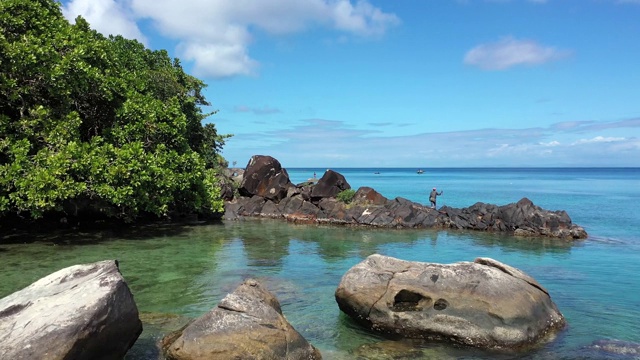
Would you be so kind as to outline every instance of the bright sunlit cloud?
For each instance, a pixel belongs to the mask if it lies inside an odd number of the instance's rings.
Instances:
[[[102,0],[98,1],[84,0],[72,0],[62,7],[64,16],[72,23],[79,14],[86,20],[87,20],[92,28],[97,30],[106,35],[120,35],[126,38],[135,39],[148,46],[148,38],[142,34],[136,22],[136,18],[123,3],[112,0]]]
[[[104,0],[72,0],[64,6],[66,17],[71,19],[80,14],[89,21],[92,27],[105,34],[117,34],[147,42],[136,24],[135,19],[149,20],[163,35],[176,41],[179,58],[194,62],[193,73],[198,76],[221,78],[239,75],[256,75],[260,65],[259,61],[251,57],[249,49],[257,31],[275,35],[293,34],[319,27],[354,36],[367,37],[383,35],[389,28],[399,24],[400,20],[396,15],[384,12],[365,0],[360,0],[354,3],[348,0],[311,0],[307,1],[291,0],[237,0],[233,1],[221,0],[134,0],[126,1]]]

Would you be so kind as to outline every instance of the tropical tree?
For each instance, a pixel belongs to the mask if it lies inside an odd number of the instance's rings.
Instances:
[[[201,124],[209,115],[201,109],[209,105],[202,93],[206,85],[200,80],[185,73],[178,59],[171,59],[165,50],[151,51],[138,42],[118,36],[105,37],[94,30],[79,16],[72,25],[63,16],[59,4],[51,0],[1,0],[0,5],[0,217],[15,214],[28,218],[38,218],[51,214],[108,216],[131,221],[142,215],[152,214],[161,217],[187,213],[212,214],[223,211],[217,179],[219,168],[227,164],[219,153],[229,135],[219,135],[214,124]]]

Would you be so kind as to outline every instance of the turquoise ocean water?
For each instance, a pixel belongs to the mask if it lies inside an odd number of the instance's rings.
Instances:
[[[250,277],[259,279],[276,295],[289,322],[328,359],[557,359],[593,358],[632,359],[640,355],[615,355],[596,352],[590,347],[595,340],[612,340],[640,343],[640,217],[637,207],[640,202],[640,169],[425,169],[425,174],[417,174],[415,169],[371,169],[332,169],[343,174],[352,187],[370,186],[388,198],[402,197],[426,204],[429,190],[434,186],[445,192],[438,199],[438,206],[466,207],[478,202],[502,205],[527,197],[537,205],[549,210],[566,210],[574,222],[584,227],[590,235],[587,240],[572,242],[544,239],[525,239],[479,232],[430,230],[390,230],[345,227],[298,225],[275,220],[247,220],[208,225],[175,226],[150,226],[85,233],[69,232],[31,233],[4,237],[0,242],[0,296],[5,296],[58,269],[75,264],[115,258],[134,295],[146,329],[126,359],[161,359],[155,344],[159,338],[212,308],[244,279]],[[373,252],[409,260],[446,263],[490,257],[524,270],[546,287],[568,322],[568,327],[551,342],[526,353],[499,354],[438,344],[390,341],[362,329],[341,314],[335,302],[334,293],[342,274]],[[287,169],[293,183],[301,183],[317,173],[320,178],[325,169]]]

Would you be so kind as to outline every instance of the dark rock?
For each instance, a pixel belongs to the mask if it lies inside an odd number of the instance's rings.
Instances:
[[[327,170],[317,183],[313,187],[311,193],[311,197],[313,201],[318,201],[323,198],[327,198],[334,197],[339,193],[343,191],[351,188],[350,186],[342,174],[340,174],[332,170]]]
[[[260,196],[254,196],[250,198],[239,199],[238,202],[241,203],[241,207],[238,213],[244,216],[259,216],[262,212],[263,207],[267,200]]]
[[[487,349],[515,349],[534,345],[565,326],[565,320],[549,296],[548,292],[533,279],[519,270],[491,259],[480,258],[472,262],[463,262],[447,265],[431,263],[410,262],[379,255],[372,255],[349,270],[343,277],[335,293],[336,300],[341,310],[371,330],[396,337],[446,341]]]
[[[225,211],[223,217],[224,220],[236,220],[240,219],[239,210],[240,210],[242,205],[241,204],[238,198],[234,200],[225,202],[225,208],[224,206]],[[247,198],[243,198],[241,199],[245,199]]]
[[[0,359],[122,359],[134,343],[142,331],[142,325],[134,299],[114,260],[109,260],[89,264],[72,266],[58,271],[39,280],[27,287],[0,300]]]
[[[303,198],[302,195],[298,195],[284,200],[279,204],[279,209],[287,220],[298,222],[314,222],[319,217],[323,217],[325,216],[321,209]]]
[[[273,203],[274,202],[266,201],[262,207],[260,215],[260,216],[264,217],[277,218],[284,216],[277,204]]]
[[[220,185],[221,191],[221,198],[226,201],[228,201],[233,200],[234,196],[234,190],[232,186],[229,184],[225,183]]]
[[[348,213],[347,205],[344,203],[334,198],[324,198],[318,203],[323,205],[320,207],[326,215],[328,219],[338,220],[340,222],[348,221],[353,223],[352,215]]]
[[[308,360],[321,359],[321,353],[303,338],[289,323],[283,315],[278,300],[256,280],[248,279],[232,293],[227,295],[215,308],[177,332],[166,336],[162,341],[163,348],[168,358],[176,360],[217,359],[275,359]]]
[[[298,211],[302,206],[305,201],[301,195],[297,195],[290,197],[286,198],[277,205],[282,214],[292,214]]]
[[[368,187],[360,187],[356,192],[352,201],[354,204],[367,205],[385,205],[389,200],[372,188]]]
[[[287,194],[288,189],[292,186],[286,169],[282,168],[279,161],[270,156],[254,155],[250,160],[246,168],[241,185],[238,192],[243,196],[251,197],[256,195],[277,202],[284,198]]]

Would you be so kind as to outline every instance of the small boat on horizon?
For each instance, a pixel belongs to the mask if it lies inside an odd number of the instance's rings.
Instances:
[[[417,169],[417,174],[423,174],[424,172],[424,170],[420,169],[418,171]]]

